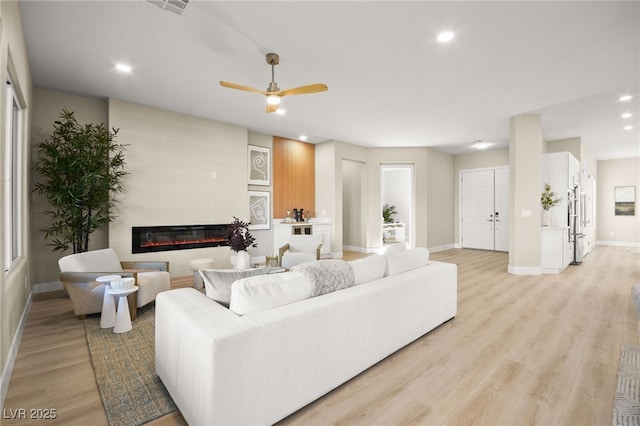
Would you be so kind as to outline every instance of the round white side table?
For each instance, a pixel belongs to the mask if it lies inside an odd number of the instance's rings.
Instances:
[[[128,295],[138,291],[139,287],[134,285],[132,288],[126,289],[112,289],[106,290],[109,295],[119,298],[118,299],[115,321],[113,331],[115,333],[124,333],[129,331],[132,329],[132,325],[127,298]]]
[[[114,302],[114,298],[107,292],[111,289],[110,284],[112,280],[120,279],[122,277],[119,275],[107,275],[96,278],[96,281],[105,284],[105,289],[103,299],[103,303],[101,312],[100,327],[103,328],[110,328],[114,326],[116,315],[116,307]]]

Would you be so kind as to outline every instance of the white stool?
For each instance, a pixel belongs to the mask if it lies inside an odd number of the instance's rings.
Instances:
[[[127,298],[128,295],[138,291],[139,287],[134,285],[132,288],[124,289],[111,289],[107,290],[108,294],[119,298],[117,306],[116,315],[113,331],[115,333],[122,333],[130,331],[132,328],[131,318]]]
[[[193,287],[197,289],[201,289],[205,286],[202,278],[198,271],[202,269],[210,269],[214,267],[214,260],[206,258],[201,258],[199,259],[195,259],[190,261],[190,268],[193,272]]]

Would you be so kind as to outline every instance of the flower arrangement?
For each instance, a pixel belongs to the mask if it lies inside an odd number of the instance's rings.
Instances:
[[[541,194],[541,203],[543,210],[547,211],[553,206],[557,204],[561,201],[561,198],[556,198],[558,195],[551,191],[550,183],[544,183],[544,190]]]
[[[248,229],[249,224],[241,220],[234,216],[234,220],[227,229],[226,236],[229,242],[229,246],[234,252],[244,251],[250,247],[258,247],[254,237],[250,233]]]

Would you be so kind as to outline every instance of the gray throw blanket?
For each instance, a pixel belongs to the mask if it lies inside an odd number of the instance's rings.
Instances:
[[[309,262],[293,266],[290,271],[300,273],[307,277],[312,282],[313,286],[311,297],[317,296],[353,286],[355,281],[353,271],[350,265],[346,262],[342,260],[322,260]]]

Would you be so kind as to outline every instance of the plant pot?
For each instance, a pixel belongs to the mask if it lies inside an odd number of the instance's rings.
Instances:
[[[552,222],[552,218],[551,213],[549,210],[543,210],[542,219],[542,226],[546,227],[550,227]]]
[[[250,267],[250,257],[247,251],[246,250],[242,250],[237,252],[236,259],[235,268],[236,270],[240,270],[249,269]]]

